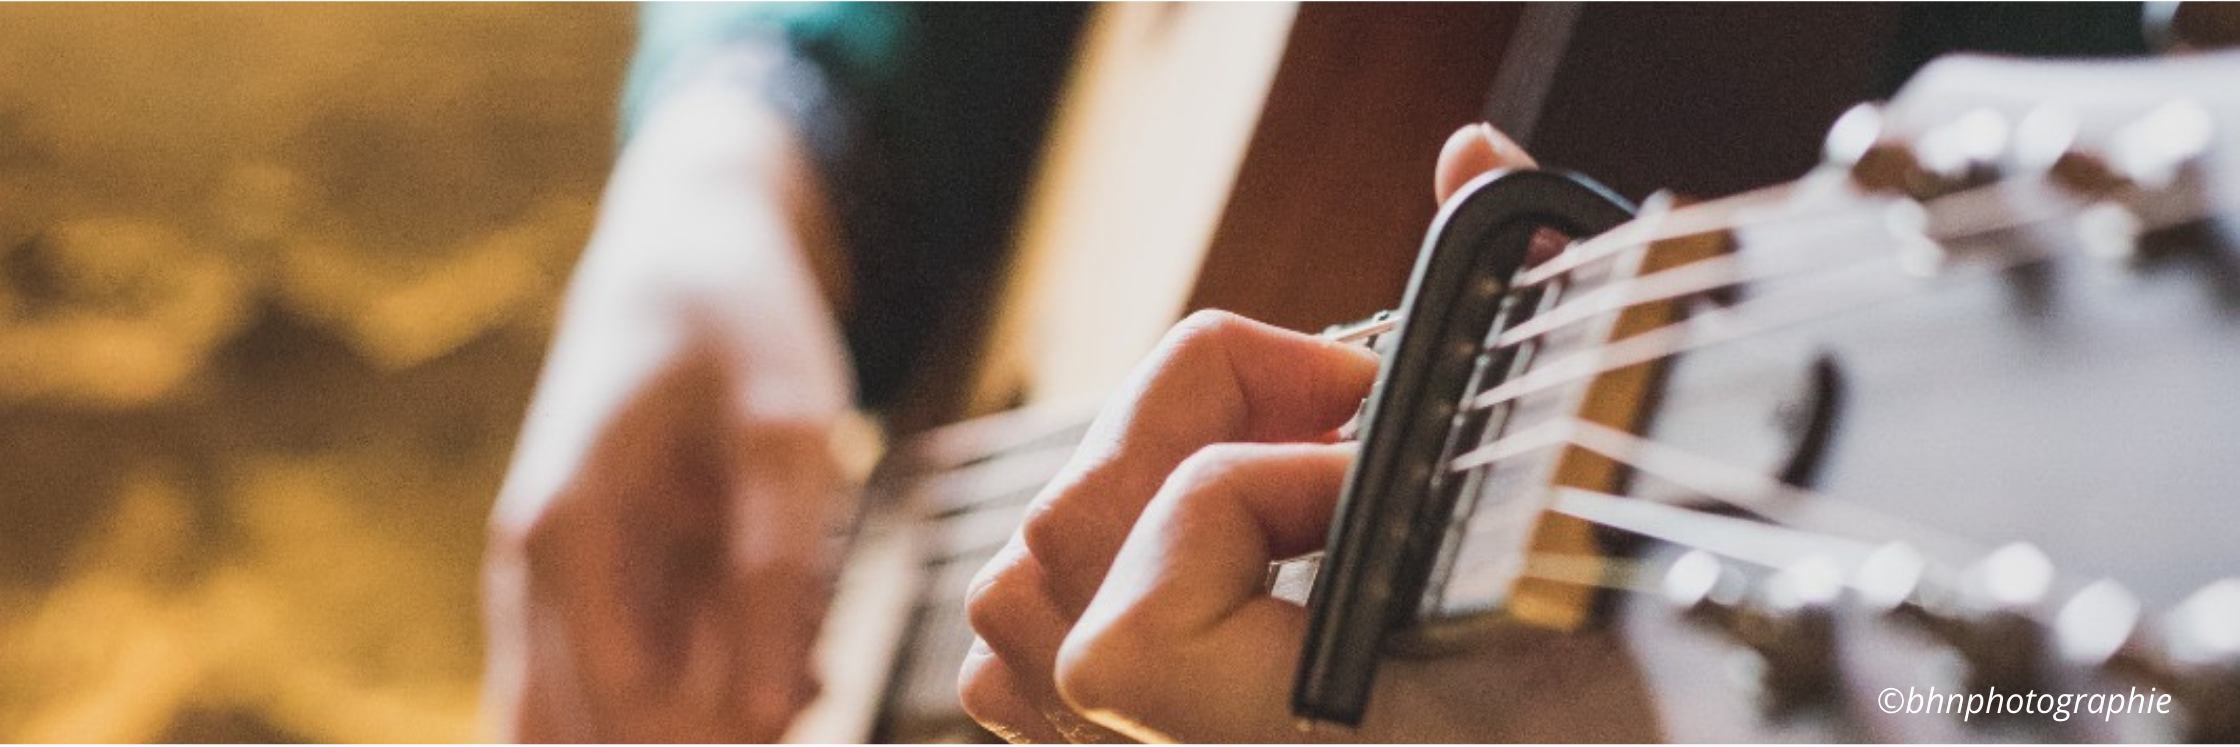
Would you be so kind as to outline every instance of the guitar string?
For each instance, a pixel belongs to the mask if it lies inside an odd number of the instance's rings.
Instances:
[[[1500,459],[1533,446],[1553,443],[1546,438],[1547,434],[1520,434],[1516,437],[1505,438],[1478,448],[1457,457],[1450,463],[1453,470],[1464,470]],[[1643,348],[1635,357],[1627,357],[1623,348],[1619,349],[1620,356],[1608,364],[1603,370],[1609,370],[1707,345],[1724,340],[1754,335],[1764,330],[1755,328],[1729,328],[1719,334],[1693,340],[1693,344],[1666,346],[1654,349]],[[1760,500],[1736,504],[1775,518],[1782,513],[1775,505],[1778,501]],[[1828,304],[1833,311],[1880,299],[1882,294],[1865,294],[1858,299],[1838,299],[1838,303]],[[1809,500],[1793,500],[1788,503],[1827,506],[1848,505],[1823,496]],[[1609,446],[1610,438],[1602,438],[1603,449],[1592,449],[1596,444],[1591,442],[1581,445],[1600,452],[1623,448]],[[1576,360],[1579,355],[1559,361],[1541,374],[1560,371],[1565,362]],[[1853,516],[1848,523],[1852,525],[1873,524],[1877,522]],[[985,507],[991,511],[1011,507],[1007,501],[1002,506],[991,503]],[[1947,548],[1958,546],[1958,542],[1946,540],[1934,542]],[[1518,397],[1547,387],[1533,386],[1530,390],[1519,392]],[[1604,453],[1609,457],[1623,461],[1621,453]],[[1546,386],[1553,386],[1564,382],[1550,379]],[[1621,431],[1613,431],[1620,438],[1631,437]],[[1816,314],[1800,315],[1797,322]],[[1929,536],[1927,532],[1913,532],[1917,536]],[[1674,331],[1676,327],[1668,327],[1658,332]],[[1770,296],[1765,300],[1778,300],[1782,296]],[[1759,327],[1771,327],[1761,319]],[[1582,377],[1567,377],[1564,381],[1574,380]],[[977,510],[966,510],[966,514],[977,513]],[[1897,535],[1905,533],[1892,531],[1887,534]],[[1628,341],[1642,340],[1640,335]],[[1592,375],[1600,371],[1590,371],[1586,375]],[[1763,491],[1769,494],[1779,494],[1774,491]],[[1732,482],[1735,478],[1731,476],[1726,481]],[[1489,390],[1490,395],[1498,390]],[[1711,489],[1705,493],[1715,493]]]
[[[1489,390],[1473,400],[1473,407],[1490,407],[1539,390],[1624,367],[1763,332],[1880,299],[1879,295],[1864,294],[1848,303],[1830,304],[1818,313],[1789,315],[1770,322],[1738,314],[1752,301],[1615,343],[1575,354],[1540,372],[1542,381],[1525,384],[1533,375],[1503,385],[1514,391]],[[1698,204],[1659,214],[1661,231],[1632,230],[1648,237],[1622,236],[1615,230],[1574,246],[1571,251],[1520,276],[1520,286],[1568,274],[1572,269],[1653,241],[1681,237],[1761,222],[1735,219],[1744,208],[1762,206],[1787,197],[1794,183],[1743,194],[1723,201]],[[1630,306],[1726,287],[1758,277],[1738,268],[1698,270],[1666,280],[1657,279],[1701,262],[1630,280],[1634,293],[1601,295],[1607,308],[1571,313],[1582,319]],[[1355,333],[1337,340],[1352,341],[1391,331],[1402,318],[1397,313],[1390,318],[1348,331]],[[2017,227],[2052,216],[2023,214],[2020,218],[1991,222],[1972,228],[1973,235]],[[1989,269],[1996,270],[2035,256],[2024,252],[2001,251]],[[1986,186],[1941,197],[1939,201],[1980,200],[1989,196]],[[1697,339],[1692,334],[1654,335],[1730,325],[1729,329]],[[1600,365],[1574,366],[1573,361],[1600,352]],[[1544,376],[1556,369],[1575,367],[1585,369],[1562,377]],[[1851,505],[1822,496],[1810,502],[1824,506]],[[1481,449],[1457,458],[1456,463],[1489,456]],[[1521,342],[1563,325],[1550,326],[1506,343]],[[2173,224],[2187,222],[2196,217],[2180,215],[2163,222]],[[1948,235],[1947,240],[1969,236],[1971,229],[1964,229],[1956,236]],[[1958,545],[1956,541],[1942,540],[1931,544]],[[1734,319],[1702,319],[1713,314]],[[1752,508],[1765,513],[1766,505]],[[1623,462],[1619,455],[1604,454]],[[1736,323],[1755,321],[1755,326]]]
[[[1480,457],[1483,461],[1456,470],[1490,468],[1511,458],[1554,447],[1577,446],[1671,482],[1710,499],[1763,515],[1774,524],[1726,517],[1655,499],[1627,498],[1628,503],[1642,508],[1618,508],[1585,513],[1561,505],[1563,491],[1584,491],[1571,485],[1544,488],[1542,511],[1496,515],[1494,526],[1511,525],[1517,520],[1535,521],[1545,511],[1554,511],[1679,544],[1776,567],[1795,559],[1770,559],[1764,554],[1777,545],[1791,547],[1790,556],[1808,554],[1787,538],[1809,536],[1822,553],[1862,560],[1870,549],[1861,534],[1876,535],[1874,541],[1924,545],[1946,557],[1972,557],[1978,554],[1972,545],[1851,502],[1780,483],[1755,472],[1725,464],[1596,423],[1560,417],[1497,440]],[[1747,541],[1724,545],[1673,534],[1710,522],[1730,526],[1764,528],[1756,537],[1765,540],[1754,553]],[[1879,531],[1859,532],[1861,526],[1879,527]]]
[[[1578,268],[1615,255],[1638,245],[1746,226],[1758,222],[1743,220],[1751,208],[1768,207],[1786,200],[1801,189],[1802,180],[1767,187],[1711,201],[1696,203],[1656,213],[1658,220],[1655,224],[1644,223],[1641,218],[1630,220],[1594,237],[1576,242],[1563,252],[1536,266],[1524,270],[1517,278],[1517,287],[1530,287],[1567,274]],[[1787,218],[1792,216],[1768,214],[1763,219]]]
[[[1813,294],[1802,306],[1783,308],[1771,302],[1788,299],[1784,294],[1745,300],[1732,306],[1693,315],[1687,319],[1651,331],[1574,352],[1540,370],[1506,381],[1471,398],[1468,407],[1478,409],[1493,407],[1522,396],[1603,373],[1766,332],[1917,292],[1924,282],[1953,281],[1956,276],[1946,272],[1922,279],[1894,274],[1886,279],[1904,278],[1908,281],[1879,293]],[[2034,245],[2004,244],[1953,258],[1964,261],[1953,263],[1971,271],[1971,277],[1994,273],[2049,254],[2050,248]],[[2149,220],[2134,215],[2138,234],[2187,224],[2215,215],[2213,208],[2200,214],[2184,211]],[[1825,279],[1826,274],[1854,269],[1859,266],[1833,268],[1813,279]],[[2007,230],[2029,224],[2018,223],[1993,230]]]
[[[1829,187],[1838,194],[1856,199],[1871,199],[1882,195],[1864,191],[1847,175],[1832,175],[1824,169],[1792,181],[1716,199],[1638,216],[1595,236],[1575,242],[1559,255],[1517,274],[1517,287],[1537,286],[1642,245],[1704,233],[1823,217],[1824,213],[1840,211],[1856,203],[1839,202],[1806,205],[1798,212],[1750,212],[1763,208],[1773,208],[1815,188]],[[1965,188],[1927,201],[1958,204],[1997,201],[2000,188],[2014,181],[2010,179]],[[1645,220],[1653,216],[1662,220],[1652,228]],[[2042,172],[2035,177],[2048,177]]]
[[[1769,278],[1787,272],[1746,266],[1731,254],[1619,282],[1598,290],[1594,295],[1562,304],[1506,333],[1496,345],[1515,344],[1609,311]],[[1567,252],[1607,256],[1654,241],[1764,222],[1733,220],[1742,209],[1763,206],[1782,200],[1801,190],[1800,183],[1789,183],[1716,201],[1646,214],[1602,236],[1606,238],[1626,229],[1646,236],[1629,236],[1627,241],[1603,241],[1600,236]],[[1341,328],[1320,336],[1332,342],[1353,343],[1394,331],[1405,316],[1397,314]],[[1773,217],[1799,219],[1833,211],[1823,208]],[[1948,202],[1967,193],[1955,193],[1939,200]],[[1846,203],[1842,207],[1857,209],[1859,203]],[[977,502],[960,501],[965,507]],[[1541,320],[1555,318],[1553,324]]]
[[[1527,319],[1498,338],[1495,347],[1512,346],[1597,316],[1641,304],[1681,297],[1812,270],[1823,270],[1794,262],[1773,266],[1746,261],[1739,253],[1730,253],[1611,283]],[[2085,205],[2073,195],[2037,210],[2015,210],[1999,202],[2008,183],[1994,183],[1956,192],[1920,204],[1898,200],[1853,202],[1840,207],[1851,210],[1917,211],[1910,220],[1926,226],[1956,215],[1967,219],[1959,226],[1949,226],[1933,234],[1924,231],[1921,238],[1933,242],[1963,241],[2058,219]],[[1611,244],[1601,250],[1607,258],[1661,241],[1742,227],[1748,223],[1737,223],[1688,233],[1662,232],[1654,240]],[[1859,248],[1856,243],[1811,244],[1802,236],[1785,236],[1785,248]],[[1821,206],[1802,214],[1779,216],[1784,220],[1820,217],[1842,211]],[[1840,224],[1822,224],[1814,233],[1854,228]],[[1654,222],[1661,216],[1646,213],[1635,221]],[[1519,287],[1530,285],[1519,279]]]
[[[1883,597],[1890,592],[1864,571],[1888,545],[1876,546],[1845,536],[1690,510],[1681,506],[1571,487],[1548,488],[1547,510],[1593,523],[1650,537],[1687,550],[1700,551],[1778,571],[1821,559],[1840,571],[1841,585],[1875,597],[1877,603],[1905,605],[1949,605],[1958,600],[1940,597],[1922,598],[1914,589],[1897,598]],[[1649,564],[1640,560],[1589,555],[1564,556],[1555,572],[1538,572],[1535,565],[1558,565],[1543,560],[1544,553],[1528,553],[1522,576],[1590,587],[1637,593],[1661,594],[1662,579],[1646,580]],[[2048,565],[2038,600],[2075,599],[2089,587],[2085,579]],[[2046,626],[2071,602],[2054,605],[2027,602],[2003,609]]]
[[[1575,487],[1560,487],[1549,490],[1546,502],[1549,511],[1606,526],[1644,535],[1684,548],[1698,550],[1778,570],[1817,556],[1847,567],[1860,567],[1879,548],[1875,545],[1839,535],[1697,511],[1665,503],[1639,500]]]
[[[1835,292],[1817,293],[1792,292],[1749,299],[1728,307],[1697,313],[1682,321],[1602,345],[1577,350],[1471,397],[1467,406],[1472,409],[1490,408],[1550,388],[1580,381],[1611,371],[1749,337],[1904,296],[1915,290],[1913,281],[1892,268],[1887,273],[1862,279],[1883,281],[1883,287],[1854,284]],[[2017,253],[1994,262],[2000,267],[2018,264],[2027,257]],[[1847,267],[1838,270],[1855,271],[1872,267]]]
[[[1756,308],[1787,299],[1783,294],[1749,300],[1729,308],[1698,315],[1684,323],[1672,325],[1597,348],[1579,351],[1538,370],[1482,393],[1471,406],[1488,407],[1605,372],[1736,339],[1754,336],[1778,327],[1801,322],[1909,293],[1913,290],[1911,283],[1882,293],[1858,293],[1854,295],[1813,294],[1820,303],[1793,308],[1786,316],[1759,312],[1755,318],[1749,314]],[[1489,444],[1454,458],[1454,469],[1467,469],[1474,463],[1500,458],[1501,444]],[[1389,319],[1361,329],[1350,340],[1390,331],[1397,319]],[[1823,271],[1822,279],[1848,270],[1877,266],[1877,262],[1869,261]],[[2004,261],[1991,263],[1994,270],[2034,255],[2010,251]],[[1008,503],[986,502],[988,511],[1009,508]],[[973,513],[978,507],[971,507],[963,513]],[[1642,277],[1653,278],[1664,273]]]
[[[1836,497],[1774,482],[1764,476],[1605,426],[1577,420],[1572,436],[1561,442],[1587,448],[1646,473],[1674,481],[1717,501],[1757,511],[1767,503],[1749,492],[1782,494],[1802,508],[1834,509],[1808,523],[1846,527],[1840,530],[1799,527],[1773,515],[1774,523],[1705,512],[1680,503],[1611,494],[1569,486],[1549,486],[1540,490],[1543,510],[1657,539],[1681,548],[1702,551],[1778,571],[1819,557],[1842,569],[1844,586],[1871,592],[1864,569],[1876,553],[1897,543],[1929,553],[1925,556],[1959,564],[1991,557],[1992,553],[1975,544]],[[1645,592],[1644,583],[1598,583],[1588,571],[1594,558],[1606,563],[1630,562],[1638,570],[1641,562],[1587,555],[1571,559],[1576,567],[1563,574],[1537,574],[1530,568],[1539,554],[1527,553],[1523,576],[1603,588]],[[2087,580],[2049,566],[2044,599],[2072,596],[2084,588]],[[1720,482],[1767,483],[1736,494],[1715,486]],[[1889,527],[1871,539],[1856,528],[1861,524],[1883,524]],[[2018,610],[2036,620],[2051,610],[2033,608]],[[1927,603],[1909,596],[1897,602]],[[1796,511],[1776,509],[1794,519]]]
[[[1560,486],[1548,492],[1555,497],[1547,509],[1685,546],[1777,569],[1810,554],[1830,555],[1833,560],[1848,561],[1863,559],[1871,547],[1844,533],[1798,528],[1806,522],[1782,521],[1798,512],[1785,510],[1778,503],[1843,507],[1843,501],[1786,486],[1736,468],[1690,463],[1707,461],[1692,455],[1668,453],[1670,449],[1616,430],[1583,421],[1569,420],[1547,423],[1499,442],[1505,457],[1554,446],[1578,445],[1622,462],[1635,463],[1644,472],[1663,475],[1677,483],[1782,522],[1771,524],[1698,512],[1682,506],[1637,499],[1624,499],[1628,508],[1578,504],[1582,499],[1564,494],[1592,492]],[[1852,527],[1884,521],[1881,517],[1853,512],[1816,523]],[[980,540],[954,537],[941,544],[1001,544],[992,534]],[[961,516],[940,522],[953,532],[977,525]],[[1917,542],[1927,533],[1909,530]]]
[[[1948,558],[1970,557],[1982,554],[1982,547],[1949,534],[1837,497],[1786,484],[1766,475],[1601,424],[1569,417],[1545,422],[1490,443],[1485,455],[1475,456],[1471,462],[1451,467],[1455,472],[1489,468],[1506,459],[1553,447],[1575,446],[1652,475],[1719,502],[1749,511],[1782,525],[1829,536],[1876,542],[1905,542]]]
[[[1969,543],[1868,508],[1789,486],[1762,474],[1730,466],[1606,426],[1575,420],[1546,423],[1474,449],[1451,460],[1448,469],[1459,472],[1483,467],[1530,450],[1562,443],[1578,446],[1644,472],[1660,476],[1722,502],[1752,510],[1788,527],[1808,523],[1794,508],[1811,506],[1824,516],[1809,523],[1842,525],[1855,533],[1868,526],[1885,539],[1925,544],[1948,558],[1982,554]],[[1757,310],[1787,296],[1768,296],[1698,316],[1677,324],[1575,353],[1515,381],[1505,382],[1471,399],[1471,407],[1492,407],[1547,388],[1725,341],[1743,338],[1880,300],[1886,293],[1855,292],[1780,313]],[[1779,273],[1749,269],[1730,254],[1627,280],[1552,309],[1553,321],[1531,320],[1496,337],[1494,347],[1521,343],[1567,325],[1630,306],[1705,292]],[[2037,224],[2060,215],[2059,208],[2026,212],[1989,210],[1978,203],[1997,197],[1981,188],[1947,197],[1946,204],[1959,204],[1967,217],[1997,216],[1940,237],[1944,242]],[[1970,263],[1980,271],[1995,271],[2044,254],[2043,248],[2002,245],[1984,262]],[[1660,521],[1634,522],[1630,529],[1652,536],[1678,516],[1700,515],[1681,508],[1657,506],[1667,512]],[[1626,249],[1614,241],[1598,253],[1614,257]],[[1919,289],[1914,281],[1892,289],[1900,297]],[[1821,279],[1869,262],[1820,272]],[[1608,525],[1607,517],[1582,517]]]

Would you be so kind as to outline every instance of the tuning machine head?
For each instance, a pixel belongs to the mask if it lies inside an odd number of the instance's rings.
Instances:
[[[1739,571],[1710,554],[1699,550],[1682,555],[1667,571],[1662,588],[1666,599],[1695,621],[1750,649],[1756,655],[1761,704],[1769,714],[1779,717],[1833,704],[1840,689],[1840,669],[1836,643],[1834,611],[1843,594],[1843,572],[1832,560],[1818,556],[1807,557],[1782,568],[1755,584]]]
[[[1929,559],[1912,546],[1902,542],[1895,542],[1883,546],[1870,553],[1858,569],[1857,587],[1861,602],[1874,611],[1893,616],[1913,616],[1921,614],[1925,609],[1943,607],[1943,590],[1949,588]]]
[[[2019,175],[2040,175],[2047,181],[2083,199],[2099,199],[2129,185],[2131,180],[2108,163],[2107,159],[2093,148],[2086,147],[2082,119],[2074,109],[2059,103],[2048,103],[2032,108],[2017,121],[2011,144],[2003,160],[2010,172]]]
[[[2228,578],[2203,588],[2173,609],[2163,627],[2171,670],[2169,687],[2184,704],[2189,725],[2189,740],[2204,742],[2240,742],[2240,578]]]
[[[1744,597],[1747,583],[1743,576],[1711,553],[1700,550],[1691,550],[1678,557],[1667,569],[1662,579],[1661,590],[1666,601],[1693,619],[1711,619],[1739,606]]]
[[[1845,170],[1860,188],[1870,192],[1898,193],[1923,201],[1988,183],[1997,179],[2012,132],[2005,117],[1991,108],[1976,109],[1948,123],[1913,136],[1893,132],[1884,110],[1876,104],[1863,104],[1850,109],[1832,126],[1824,145],[1824,159],[1828,165]]]
[[[2144,608],[2138,599],[2122,586],[2110,580],[2101,580],[2082,589],[2065,603],[2056,617],[2054,629],[2058,649],[2064,661],[2076,666],[2120,668],[2126,663],[2143,658],[2140,625]]]
[[[2078,592],[2062,607],[2054,627],[2063,659],[2073,665],[2103,669],[2168,693],[2182,709],[2187,726],[2186,738],[2195,742],[2226,743],[2240,741],[2240,579],[2228,579],[2206,586],[2170,611],[2158,625],[2145,625],[2141,602],[2113,581],[2099,581]]]
[[[2150,191],[2166,190],[2177,184],[2184,172],[2200,163],[2216,142],[2214,118],[2205,106],[2193,99],[2178,99],[2158,107],[2114,132],[2106,147],[2107,159],[2113,171],[2140,188]]]
[[[2000,548],[1960,573],[1956,584],[1947,582],[1934,563],[1907,544],[1896,543],[1879,548],[1861,564],[1858,583],[1863,603],[1912,624],[1956,650],[1967,664],[1968,687],[1974,691],[2043,689],[2041,657],[2046,639],[2033,617],[2051,590],[2054,577],[2052,563],[2041,551],[2023,542]]]

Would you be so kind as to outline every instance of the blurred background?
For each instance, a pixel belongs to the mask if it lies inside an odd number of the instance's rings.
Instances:
[[[632,35],[631,7],[614,5],[10,6],[0,9],[0,739],[11,741],[440,741],[474,739],[481,636],[476,593],[483,524],[546,340],[556,294],[585,236],[612,153],[615,97]]]

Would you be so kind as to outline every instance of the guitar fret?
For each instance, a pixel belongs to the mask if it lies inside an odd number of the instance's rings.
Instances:
[[[1029,499],[1064,467],[1080,440],[1078,436],[1064,442],[978,461],[920,480],[909,498],[931,517],[947,517],[975,512],[991,506],[1000,508]]]

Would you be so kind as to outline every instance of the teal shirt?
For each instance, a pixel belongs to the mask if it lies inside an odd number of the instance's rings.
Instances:
[[[661,83],[679,61],[756,34],[770,34],[808,52],[829,76],[863,88],[884,88],[882,76],[907,63],[911,50],[904,48],[905,29],[914,10],[910,6],[886,3],[766,2],[762,3],[650,2],[642,5],[638,23],[638,48],[622,93],[622,129],[625,141],[661,91]]]
[[[640,14],[640,47],[625,87],[621,121],[624,140],[691,59],[730,45],[779,45],[819,80],[817,99],[793,112],[827,185],[850,257],[855,305],[844,325],[865,403],[876,408],[894,401],[914,370],[960,363],[969,346],[928,344],[945,331],[974,329],[1000,262],[1060,82],[1072,59],[1073,45],[1087,6],[1075,4],[770,3],[766,4],[648,3]]]

